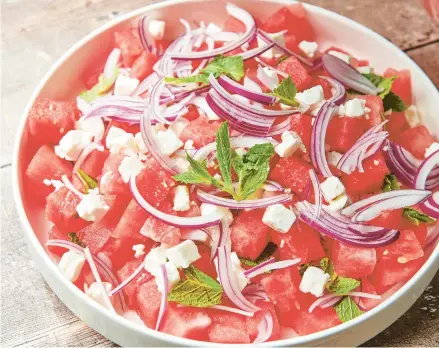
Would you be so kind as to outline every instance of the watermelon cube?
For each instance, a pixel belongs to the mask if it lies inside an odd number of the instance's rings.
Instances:
[[[343,153],[347,152],[356,142],[364,133],[364,121],[362,118],[340,117],[333,117],[330,122],[328,128],[326,136],[326,143],[330,146],[331,151],[335,151]]]
[[[246,319],[247,331],[249,335],[251,343],[257,336],[259,331],[258,327],[263,320],[266,314],[270,314],[273,320],[273,330],[269,340],[272,341],[280,339],[280,326],[277,314],[272,302],[258,301],[254,304],[261,309],[255,313],[253,317],[247,317]]]
[[[78,115],[77,111],[71,103],[64,101],[57,101],[46,98],[41,98],[36,100],[30,111],[28,120],[30,133],[40,141],[43,143],[49,143],[52,145],[56,145],[66,133],[74,127],[74,123]]]
[[[45,210],[47,219],[55,224],[59,228],[62,230],[66,230],[74,232],[84,227],[89,223],[78,216],[76,209],[76,206],[80,203],[81,199],[75,194],[65,187],[63,187],[58,190],[53,192],[47,196],[47,202]]]
[[[312,117],[299,113],[301,114],[296,114],[292,115],[291,120],[291,131],[293,131],[299,135],[306,148],[308,153],[310,152],[310,147],[312,131]]]
[[[361,298],[359,304],[361,308],[367,311],[372,309],[381,303],[386,300],[402,287],[404,283],[400,282],[401,283],[397,283],[384,292],[380,294],[381,299],[377,300],[378,299]],[[361,291],[371,294],[377,294],[375,288],[370,281],[366,278],[361,280]]]
[[[184,128],[180,135],[180,140],[184,142],[188,140],[192,140],[194,148],[199,148],[204,146],[210,143],[215,141],[216,134],[222,122],[216,121],[209,121],[203,117],[199,117]]]
[[[297,157],[293,156],[285,158],[281,158],[271,171],[268,178],[277,182],[287,188],[289,188],[302,199],[307,199],[310,191],[311,183],[309,175],[309,169],[313,169],[312,165]]]
[[[370,221],[370,225],[394,229],[399,230],[405,230],[413,228],[415,226],[409,220],[403,217],[403,209],[387,210],[383,211],[380,215]]]
[[[68,236],[66,231],[64,231],[60,230],[57,226],[53,226],[48,232],[48,238],[49,240],[53,239],[60,240],[66,240],[66,241],[70,240]],[[67,251],[65,248],[52,246],[48,246],[49,251],[58,255],[61,256]]]
[[[294,314],[289,316],[289,321],[287,326],[289,326],[295,330],[300,336],[306,335],[324,330],[341,324],[340,320],[334,309],[331,307],[324,309],[318,307],[310,314],[307,308],[299,311]]]
[[[95,179],[97,179],[101,174],[104,164],[110,153],[106,150],[102,151],[97,150],[93,150],[85,159],[82,164],[80,168],[83,171],[88,175]],[[83,188],[82,182],[76,174],[73,177],[73,182],[76,188]]]
[[[154,279],[148,281],[139,285],[137,289],[137,293],[136,298],[137,300],[138,312],[141,318],[147,327],[155,329],[159,310],[161,301],[161,294],[158,289]]]
[[[210,259],[211,255],[211,250],[207,245],[203,244],[198,244],[197,247],[198,247],[198,251],[200,255],[200,258],[193,263],[194,267],[195,267],[212,278],[215,279],[218,277],[215,265]]]
[[[431,146],[435,141],[428,129],[424,126],[415,126],[417,127],[407,129],[399,135],[397,140],[400,145],[416,157],[416,158],[423,159],[425,158],[425,152],[427,148]]]
[[[144,270],[139,274],[127,285],[122,289],[124,295],[130,307],[133,308],[136,306],[136,299],[137,301],[136,292],[140,285],[147,282],[153,278],[153,276],[145,270]],[[125,264],[124,266],[117,271],[117,278],[121,283],[130,277],[134,272],[143,262],[143,258],[136,258],[138,259],[133,259]]]
[[[399,71],[391,68],[388,68],[384,73],[384,77],[388,77],[397,76],[392,85],[391,91],[398,95],[404,102],[409,107],[412,103],[412,93],[411,78],[411,74],[409,70],[405,69]]]
[[[383,105],[383,101],[380,96],[370,95],[355,95],[354,98],[361,99],[366,101],[365,107],[369,108],[370,112],[367,113],[367,117],[362,118],[364,123],[365,131],[376,125],[380,124],[383,120],[384,109]]]
[[[278,312],[287,312],[291,315],[301,308],[304,304],[300,302],[300,297],[301,293],[299,289],[301,278],[298,269],[294,267],[290,267],[284,269],[276,270],[264,277],[261,281],[261,283],[266,293]]]
[[[161,331],[175,336],[199,340],[208,340],[208,334],[207,329],[211,324],[211,320],[205,309],[197,308],[180,308],[173,304],[169,303],[166,313],[161,326]]]
[[[71,175],[73,167],[71,163],[56,156],[52,147],[48,145],[43,145],[36,153],[29,164],[26,171],[26,175],[29,181],[30,186],[35,194],[35,198],[37,195],[44,199],[49,193],[53,191],[53,187],[46,186],[43,182],[46,179],[53,179],[60,180],[62,175]]]
[[[304,90],[310,87],[312,83],[312,78],[305,67],[303,65],[296,57],[292,56],[284,60],[279,64],[277,68],[281,71],[289,74],[291,78],[296,85],[297,89],[300,91]]]
[[[144,80],[148,76],[153,72],[153,67],[158,59],[156,55],[150,52],[144,51],[140,55],[134,62],[131,69],[130,73],[130,77],[138,79],[140,81]]]
[[[127,29],[127,30],[116,32],[114,34],[115,42],[115,46],[120,49],[121,53],[122,61],[125,67],[131,67],[136,59],[144,50],[139,37],[137,29]]]
[[[115,238],[124,238],[143,239],[139,232],[149,215],[137,202],[135,199],[132,199],[124,211],[122,216],[111,236]]]
[[[398,142],[399,135],[401,134],[410,127],[405,116],[405,112],[392,112],[390,116],[387,117],[388,122],[386,125],[386,129],[389,133],[389,138],[394,141]]]
[[[250,343],[250,339],[247,330],[246,317],[242,315],[223,311],[210,309],[208,312],[212,322],[208,329],[208,337],[210,342],[221,343]]]
[[[107,158],[104,163],[102,170],[102,175],[99,181],[100,192],[105,195],[111,195],[109,194],[120,195],[130,195],[128,184],[123,181],[118,169],[121,163],[125,156],[120,154],[115,154],[111,153]]]
[[[279,247],[278,251],[279,255],[282,260],[301,258],[301,265],[313,261],[318,261],[325,256],[325,252],[320,241],[320,236],[318,232],[306,224],[299,221],[295,223],[288,233],[282,234],[272,230],[271,234],[272,236],[272,241],[276,243]]]
[[[399,238],[395,242],[391,244],[386,247],[380,248],[384,255],[390,255],[397,258],[397,261],[404,263],[410,261],[415,260],[424,256],[424,252],[422,246],[418,240],[416,235],[413,231],[409,230],[401,230]]]
[[[232,249],[241,257],[255,260],[262,252],[268,244],[270,235],[270,228],[261,221],[265,211],[264,209],[255,209],[248,211],[242,211],[236,219],[231,231]]]
[[[385,160],[381,152],[377,152],[377,153],[363,161],[364,172],[360,173],[358,169],[350,174],[343,173],[341,179],[349,196],[354,196],[381,191],[384,181],[384,177],[390,172],[386,165]]]
[[[377,261],[376,250],[372,248],[364,248],[345,244],[335,240],[331,242],[330,258],[333,263],[335,271],[338,275],[353,278],[361,278],[370,275],[374,270]]]

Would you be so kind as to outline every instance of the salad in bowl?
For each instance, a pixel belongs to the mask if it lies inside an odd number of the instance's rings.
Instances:
[[[214,343],[259,343],[308,335],[345,323],[365,314],[393,295],[420,269],[436,247],[439,233],[436,221],[439,216],[439,143],[424,123],[413,97],[410,71],[391,67],[379,72],[372,62],[350,52],[350,47],[322,45],[302,4],[288,5],[261,19],[235,4],[224,3],[228,17],[220,21],[179,19],[182,30],[179,35],[167,35],[170,25],[166,17],[140,16],[134,26],[115,29],[113,45],[101,59],[93,59],[74,97],[61,99],[39,97],[30,108],[27,125],[30,159],[23,170],[23,189],[32,194],[32,208],[44,211],[48,225],[46,247],[63,276],[106,310],[144,327],[179,337]]]

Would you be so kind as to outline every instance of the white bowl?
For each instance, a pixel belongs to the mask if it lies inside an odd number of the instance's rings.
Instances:
[[[211,346],[215,344],[184,339],[159,332],[131,323],[123,318],[112,314],[86,296],[71,283],[64,279],[46,251],[44,244],[47,239],[47,224],[43,212],[28,208],[33,193],[23,192],[22,175],[30,159],[24,150],[29,142],[26,120],[30,108],[37,97],[44,96],[55,98],[63,98],[76,96],[81,86],[80,78],[92,59],[103,59],[111,49],[113,32],[121,28],[135,25],[139,16],[147,13],[167,20],[174,31],[168,33],[173,37],[182,30],[177,18],[194,19],[222,22],[225,17],[224,2],[208,0],[204,1],[193,1],[172,0],[148,6],[128,14],[93,32],[75,45],[55,64],[35,91],[23,115],[14,150],[13,177],[14,197],[31,254],[44,278],[55,293],[74,313],[90,326],[111,340],[123,346],[167,346],[171,345],[192,346]],[[305,4],[313,25],[321,42],[321,49],[335,43],[362,59],[368,59],[379,73],[388,67],[411,69],[415,101],[424,117],[424,123],[439,139],[439,118],[433,118],[439,104],[439,92],[420,68],[404,53],[386,39],[367,28],[345,17],[321,8]],[[424,290],[439,268],[439,245],[418,272],[398,291],[389,299],[372,310],[357,318],[336,327],[306,336],[274,342],[280,346],[357,346],[370,339],[393,323],[411,306]],[[249,10],[257,17],[263,18],[276,10],[282,3],[287,4],[292,2],[285,0],[268,1],[258,0],[236,0],[236,4]],[[260,345],[273,346],[273,342]]]

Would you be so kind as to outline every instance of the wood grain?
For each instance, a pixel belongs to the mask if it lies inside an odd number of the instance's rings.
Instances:
[[[128,1],[106,0],[4,0],[2,4],[1,18],[2,32],[1,44],[2,50],[1,157],[1,232],[0,236],[1,254],[1,327],[0,346],[5,347],[25,346],[40,347],[55,346],[110,347],[115,345],[88,327],[72,314],[48,287],[40,275],[29,255],[23,239],[21,226],[12,201],[10,161],[15,132],[20,116],[31,93],[44,74],[60,55],[84,35],[119,15],[153,2],[149,0],[132,0]],[[439,88],[439,30],[432,25],[417,0],[310,0],[309,2],[345,15],[364,24],[388,38],[404,50],[420,65]],[[429,288],[406,314],[388,329],[368,342],[366,346],[439,346],[439,275],[436,275]]]

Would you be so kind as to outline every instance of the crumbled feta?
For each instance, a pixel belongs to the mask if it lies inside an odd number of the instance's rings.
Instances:
[[[210,241],[208,234],[204,232],[201,230],[182,230],[181,237],[181,239],[188,240],[198,241],[209,245],[208,240]]]
[[[345,110],[345,112],[344,113],[346,117],[359,117],[364,115],[365,113],[365,107],[366,101],[362,99],[357,98],[347,101],[344,106]]]
[[[144,260],[144,266],[145,270],[155,276],[156,275],[160,273],[160,267],[161,265],[166,263],[167,259],[165,250],[163,247],[159,246],[150,250],[150,251],[146,256]]]
[[[157,138],[159,146],[162,152],[166,155],[172,155],[174,152],[183,147],[183,143],[171,129],[169,129],[165,131],[159,131],[157,135]]]
[[[232,252],[230,255],[232,268],[234,272],[236,277],[237,283],[241,291],[245,288],[248,282],[248,278],[244,275],[245,269],[242,268],[240,259],[236,253],[237,252]]]
[[[189,267],[191,263],[195,262],[197,260],[201,257],[198,251],[196,244],[191,240],[186,240],[177,245],[170,248],[166,250],[166,255],[170,262],[171,262],[177,267],[185,268]]]
[[[180,168],[182,172],[184,172],[188,171],[190,167],[190,163],[188,162],[186,158],[177,156],[173,159],[174,164],[179,168]]]
[[[55,152],[58,157],[63,158],[69,161],[76,161],[84,148],[92,141],[93,135],[87,132],[82,131],[78,130],[70,130],[60,141],[59,145],[55,147]]]
[[[177,268],[174,264],[170,262],[166,262],[165,264],[167,276],[168,289],[169,293],[175,285],[180,281],[180,276],[179,272]],[[164,289],[163,286],[164,285],[162,272],[161,272],[155,275],[155,281],[157,285],[158,290],[162,293]]]
[[[84,119],[80,119],[76,122],[75,123],[75,129],[90,133],[91,134],[95,137],[100,136],[105,133],[105,127],[104,123],[102,119],[98,117],[91,117],[93,118]]]
[[[329,164],[330,164],[335,167],[336,167],[338,163],[342,157],[342,154],[339,153],[335,151],[330,151],[332,152],[328,152],[327,159]]]
[[[342,60],[348,64],[350,64],[350,61],[351,57],[341,52],[333,50],[330,50],[328,53]]]
[[[295,99],[300,103],[302,107],[306,108],[307,110],[312,106],[315,104],[319,103],[324,100],[324,94],[322,85],[318,85],[313,87],[302,92],[296,94]]]
[[[83,219],[87,221],[92,221],[96,222],[103,218],[109,210],[111,208],[103,201],[103,196],[99,194],[94,190],[90,190],[88,194],[83,195],[80,203],[76,206],[76,210],[79,216]]]
[[[421,122],[417,108],[415,105],[412,105],[406,109],[404,113],[406,120],[410,127],[415,127],[421,124]]]
[[[132,246],[132,250],[135,252],[135,258],[138,258],[146,253],[144,251],[145,245],[141,244],[137,244]]]
[[[362,74],[370,74],[374,72],[374,69],[372,67],[368,66],[363,66],[361,67],[357,67],[356,70]]]
[[[342,117],[343,116],[345,116],[346,110],[344,105],[340,105],[338,108],[338,115]]]
[[[202,203],[200,206],[201,215],[204,216],[212,214],[218,214],[224,220],[227,225],[230,225],[233,221],[233,215],[229,209],[225,207],[222,207],[206,203]]]
[[[166,24],[164,21],[154,20],[149,21],[148,30],[151,35],[154,39],[159,40],[163,39],[165,31]]]
[[[306,153],[306,150],[301,138],[298,134],[292,131],[286,131],[281,135],[282,142],[275,147],[275,151],[280,157],[285,158],[291,156],[295,151],[299,149]]]
[[[61,272],[65,278],[74,283],[78,278],[81,272],[85,262],[85,256],[78,253],[72,250],[64,253],[60,260],[58,264],[58,268]]]
[[[299,46],[298,46],[300,50],[306,54],[307,56],[311,58],[314,57],[315,53],[317,50],[318,46],[316,42],[303,41],[301,42],[300,42]]]
[[[321,269],[316,267],[310,266],[306,270],[301,281],[299,288],[301,292],[306,293],[310,293],[317,297],[323,296],[325,288],[325,284],[329,281],[330,275],[326,273]]]
[[[338,211],[344,208],[348,201],[348,198],[346,194],[343,194],[341,195],[335,199],[330,201],[329,204],[328,209],[332,211]]]
[[[145,143],[140,132],[138,133],[136,133],[134,137],[137,145],[137,147],[141,153],[146,153],[148,152],[148,148],[147,148]]]
[[[246,149],[241,147],[242,148],[236,148],[235,151],[238,155],[243,156],[247,153]]]
[[[91,105],[89,103],[79,96],[77,96],[76,101],[77,109],[83,114],[85,114],[91,107]]]
[[[130,182],[130,177],[133,176],[137,176],[141,171],[144,167],[144,165],[140,160],[137,155],[130,155],[132,156],[127,156],[123,158],[118,168],[118,170],[121,176],[122,180],[126,183]]]
[[[57,191],[61,188],[65,186],[63,182],[59,180],[53,180],[55,179],[50,180],[48,179],[44,179],[43,182],[46,186],[52,186],[56,189],[54,190]]]
[[[327,202],[329,202],[333,200],[339,196],[345,193],[345,188],[341,181],[340,181],[338,177],[332,176],[328,178],[324,181],[324,182],[320,184],[321,189],[324,197]]]
[[[439,144],[438,142],[434,142],[426,149],[425,154],[425,158],[429,157],[431,155],[435,152],[439,150]]]
[[[261,87],[256,82],[251,79],[247,77],[244,77],[244,79],[243,86],[248,89],[252,91],[257,93],[261,93],[263,92]]]
[[[115,82],[114,89],[114,95],[123,96],[127,96],[131,95],[131,94],[139,84],[139,80],[135,78],[131,78],[120,74],[117,78]]]
[[[142,320],[135,310],[129,310],[125,312],[121,315],[125,318],[133,323],[143,326],[145,326],[144,322]]]
[[[185,150],[189,150],[194,149],[194,141],[190,139],[188,140],[184,143],[184,148]]]
[[[106,145],[108,149],[109,149],[111,153],[117,153],[126,155],[130,155],[137,154],[139,150],[138,146],[133,134],[125,132],[124,130],[117,127],[112,126],[109,131],[106,138]]]
[[[104,288],[105,289],[102,288],[101,284],[97,283],[98,282],[93,282],[90,286],[86,288],[84,292],[87,296],[95,301],[105,307],[107,306],[107,303],[105,298],[108,297],[108,293],[110,292],[112,288],[112,284],[107,282],[102,282],[102,284]],[[107,294],[107,296],[103,291],[105,290]]]
[[[290,229],[296,219],[296,216],[293,211],[292,211],[281,204],[276,204],[268,207],[263,215],[262,222],[269,227],[282,233],[287,233]]]
[[[263,58],[268,59],[276,58],[280,57],[283,53],[283,51],[275,47],[274,47],[259,55]],[[267,33],[267,35],[277,43],[283,46],[285,46],[285,39],[284,32],[280,31],[282,32],[274,33]],[[257,36],[258,47],[265,46],[268,44],[262,39],[258,37]]]
[[[176,211],[186,211],[190,209],[190,199],[188,187],[184,185],[180,185],[176,187],[175,186],[174,191],[173,210]]]
[[[279,84],[279,78],[276,71],[273,70],[268,67],[261,68],[264,72],[276,85]]]

